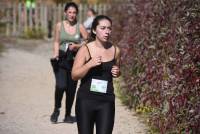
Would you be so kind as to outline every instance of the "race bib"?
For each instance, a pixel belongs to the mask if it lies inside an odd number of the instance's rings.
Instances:
[[[69,43],[66,43],[65,46],[65,50],[66,52],[69,46]]]
[[[80,37],[79,34],[76,34],[75,37],[77,39]]]
[[[102,93],[106,93],[107,91],[107,87],[108,81],[95,79],[92,79],[90,90],[90,91]]]

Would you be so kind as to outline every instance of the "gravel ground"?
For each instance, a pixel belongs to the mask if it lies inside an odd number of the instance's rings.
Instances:
[[[13,41],[6,42],[5,40],[2,40],[6,46],[6,50],[0,55],[0,122],[0,134],[67,134],[77,134],[77,128],[76,123],[72,124],[63,123],[62,121],[64,117],[64,108],[61,109],[61,113],[57,124],[52,124],[49,120],[51,112],[52,114],[54,99],[54,84],[55,82],[52,70],[49,61],[49,59],[52,54],[52,41],[48,41],[34,40],[17,40],[17,42]],[[135,114],[126,109],[120,102],[117,98],[116,101],[116,113],[115,124],[113,134],[147,134],[147,128]],[[72,112],[74,116],[74,106]],[[64,107],[64,101],[63,104]]]

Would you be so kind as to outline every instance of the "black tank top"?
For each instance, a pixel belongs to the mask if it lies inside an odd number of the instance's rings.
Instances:
[[[78,98],[90,99],[105,100],[110,101],[114,101],[115,99],[113,84],[113,79],[111,71],[113,65],[116,63],[115,58],[116,48],[114,47],[115,48],[114,55],[113,59],[110,61],[106,62],[102,62],[102,64],[93,68],[89,70],[85,77],[82,78],[81,82],[77,95]],[[103,80],[107,81],[107,91],[106,93],[102,93],[91,91],[90,90],[92,79]],[[86,44],[90,57],[89,59],[86,63],[91,59],[91,55],[89,50]]]

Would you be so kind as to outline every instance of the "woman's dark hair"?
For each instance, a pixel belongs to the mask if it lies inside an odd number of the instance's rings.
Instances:
[[[97,15],[93,21],[90,33],[89,41],[88,42],[94,41],[96,37],[96,34],[93,33],[94,30],[96,30],[96,28],[99,24],[99,21],[104,20],[108,20],[111,24],[112,26],[112,21],[108,16],[102,15],[98,15],[98,17]]]
[[[79,12],[77,4],[73,2],[69,2],[65,4],[64,12],[65,11],[69,9],[69,7],[74,7],[76,10],[78,15],[78,11]]]

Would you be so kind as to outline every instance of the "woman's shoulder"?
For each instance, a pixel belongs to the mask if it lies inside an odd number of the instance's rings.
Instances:
[[[80,28],[85,26],[81,23],[79,22],[76,23],[78,24]]]
[[[60,21],[56,23],[56,25],[60,25],[64,23],[64,21]]]
[[[113,45],[115,48],[116,57],[119,57],[121,52],[120,53],[120,48],[118,47],[119,46]]]
[[[86,44],[88,47],[94,46],[94,41],[92,41]]]
[[[113,45],[113,47],[117,50],[115,51],[119,51],[120,53],[120,49],[117,45]]]
[[[88,51],[90,43],[85,43],[87,44],[82,45],[80,49],[82,50],[80,51]]]
[[[60,28],[63,22],[61,21],[56,23],[56,28]]]
[[[92,42],[87,43],[83,45],[82,45],[81,49],[82,47],[83,51],[89,51],[93,49],[94,44],[93,40]]]
[[[114,49],[115,53],[115,55],[117,58],[120,54],[120,48],[116,45],[111,43],[110,46],[111,44],[111,49]]]
[[[87,43],[81,46],[82,51],[87,51],[91,49],[90,46],[91,48],[91,42],[90,42],[88,43]]]
[[[90,47],[89,49],[88,44],[91,44],[90,43],[82,45],[80,49],[78,51],[79,55],[81,55],[83,57],[87,56],[88,57],[89,57],[88,53],[90,52]]]
[[[82,29],[85,29],[84,25],[81,23],[77,23],[79,27],[80,31]]]

